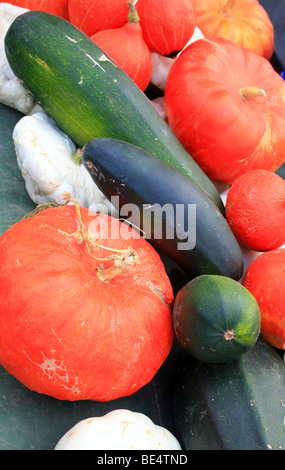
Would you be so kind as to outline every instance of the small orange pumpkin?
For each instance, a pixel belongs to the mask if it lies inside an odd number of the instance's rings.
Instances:
[[[274,50],[274,29],[270,19],[267,13],[258,0],[192,0],[195,9],[197,25],[206,37],[219,37],[227,39],[242,47],[246,47],[270,60]]]
[[[285,243],[285,180],[275,173],[264,170],[253,170],[239,177],[233,184],[228,191],[225,208],[227,220],[234,234],[239,242],[249,249],[261,252],[279,248]]]
[[[275,250],[271,250],[260,255],[250,264],[245,274],[242,284],[250,291],[257,301],[259,305],[261,316],[261,334],[264,339],[274,347],[285,350],[285,249],[281,248]]]
[[[167,55],[181,50],[192,36],[196,25],[194,10],[192,0],[138,0],[136,6],[140,19],[140,23],[143,30],[144,39],[151,51],[163,55]]]
[[[128,12],[128,6],[126,0],[68,0],[68,11],[70,22],[77,27],[87,35],[90,36],[101,30],[113,28],[118,28],[124,25],[127,20]]]

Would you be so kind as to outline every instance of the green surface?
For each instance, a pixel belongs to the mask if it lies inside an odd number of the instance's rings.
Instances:
[[[196,361],[189,356],[179,371],[175,380],[174,409],[178,432],[177,437],[187,450],[285,450],[284,408],[285,392],[285,373],[284,362],[274,349],[260,338],[254,347],[239,360],[224,364],[209,364]]]
[[[153,381],[131,396],[104,403],[88,401],[68,402],[55,399],[29,390],[0,366],[0,450],[52,450],[62,435],[81,419],[96,416],[100,416],[114,409],[125,408],[146,414],[157,424],[167,427],[170,431],[174,432],[170,404],[171,381],[176,368],[172,353],[169,358],[155,377]],[[0,104],[0,135],[1,181],[0,198],[1,202],[0,223],[1,234],[13,224],[19,221],[24,215],[36,206],[30,199],[26,191],[24,182],[17,164],[12,135],[14,126],[23,115]]]
[[[12,138],[12,134],[15,124],[21,119],[22,115],[10,108],[5,106],[0,103],[0,162],[1,174],[0,197],[0,234],[2,234],[7,228],[21,219],[24,215],[36,206],[31,200],[25,188],[25,183],[18,166],[15,153],[14,144]]]

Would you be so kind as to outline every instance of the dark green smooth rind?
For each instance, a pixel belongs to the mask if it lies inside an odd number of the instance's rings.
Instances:
[[[174,381],[174,415],[179,439],[183,447],[188,450],[285,450],[284,404],[285,394],[285,371],[284,362],[278,354],[270,345],[259,339],[253,349],[242,356],[240,360],[225,364],[209,364],[196,361],[189,356],[182,365]]]
[[[177,339],[183,348],[197,359],[205,362],[222,363],[238,359],[255,345],[260,332],[261,318],[258,303],[252,294],[238,282],[223,276],[203,275],[197,277],[183,286],[176,296],[173,311],[173,323]],[[233,338],[228,340],[225,336],[225,332],[233,332]]]
[[[82,150],[82,161],[96,184],[109,200],[117,196],[121,217],[128,215],[123,213],[129,203],[134,205],[132,215],[136,216],[136,209],[139,208],[139,217],[127,218],[135,226],[139,227],[153,246],[159,251],[164,253],[176,262],[185,272],[194,277],[201,274],[214,274],[223,275],[238,280],[243,272],[243,258],[241,250],[224,217],[214,204],[200,188],[183,174],[140,148],[129,143],[115,139],[107,138],[92,139]],[[162,216],[162,231],[154,232],[155,223],[150,227],[145,223],[147,216],[151,211],[158,221]],[[191,213],[191,204],[196,209],[195,215]]]
[[[214,185],[182,146],[145,95],[135,84],[92,40],[70,23],[56,16],[41,11],[30,11],[17,17],[10,27],[5,38],[5,51],[12,70],[43,108],[71,138],[80,148],[94,137],[112,137],[128,141],[146,150],[184,173],[205,191],[224,214],[224,206],[222,200]]]

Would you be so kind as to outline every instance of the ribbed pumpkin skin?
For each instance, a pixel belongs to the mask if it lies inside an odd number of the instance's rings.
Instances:
[[[263,56],[269,60],[273,54],[274,48],[274,28],[266,11],[258,0],[192,0],[195,9],[197,25],[206,37],[221,37],[229,40],[241,47],[247,48]]]
[[[128,6],[126,0],[68,0],[68,13],[70,22],[86,34],[90,36],[101,30],[112,28],[118,28],[122,26],[126,23],[128,14]]]
[[[192,36],[196,25],[196,21],[194,11],[192,0],[166,0],[138,0],[136,6],[140,19],[140,23],[142,27],[145,40],[151,50],[162,55],[167,55],[181,50]]]
[[[174,302],[173,315],[174,330],[177,338],[182,347],[193,356],[201,361],[219,363],[230,362],[239,358],[254,346],[260,333],[260,313],[258,305],[254,297],[242,286],[236,281],[224,276],[208,275],[203,275],[195,278],[183,287],[177,294]]]
[[[172,288],[160,258],[146,240],[137,237],[130,239],[130,227],[104,214],[96,215],[81,207],[81,217],[87,234],[102,237],[99,241],[102,246],[117,250],[131,247],[138,256],[139,263],[134,264],[108,282],[103,282],[97,275],[99,266],[106,268],[114,265],[114,260],[105,261],[99,260],[115,253],[104,248],[90,246],[91,256],[79,232],[79,221],[73,205],[47,209],[33,217],[19,222],[8,229],[0,239],[0,362],[3,367],[31,390],[65,400],[89,400],[106,401],[132,394],[151,380],[168,355],[173,341],[173,331],[170,311],[173,298]]]
[[[263,252],[268,250],[277,249],[285,243],[285,180],[275,173],[263,170],[255,170],[245,174],[236,180],[230,188],[227,194],[225,209],[226,209],[226,218],[230,226],[238,241],[246,247],[252,250]]]
[[[263,253],[254,260],[248,267],[243,279],[243,286],[247,288],[256,299],[259,305],[261,316],[261,334],[271,345],[283,350],[285,350],[285,249],[281,248]]]

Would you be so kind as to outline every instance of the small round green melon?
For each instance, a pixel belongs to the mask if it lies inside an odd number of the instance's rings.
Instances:
[[[187,352],[197,359],[204,362],[219,363],[231,362],[238,359],[255,345],[260,332],[261,316],[258,304],[253,295],[237,281],[227,277],[216,275],[200,275],[189,282],[176,294],[173,310],[173,320],[174,330],[179,343]]]

